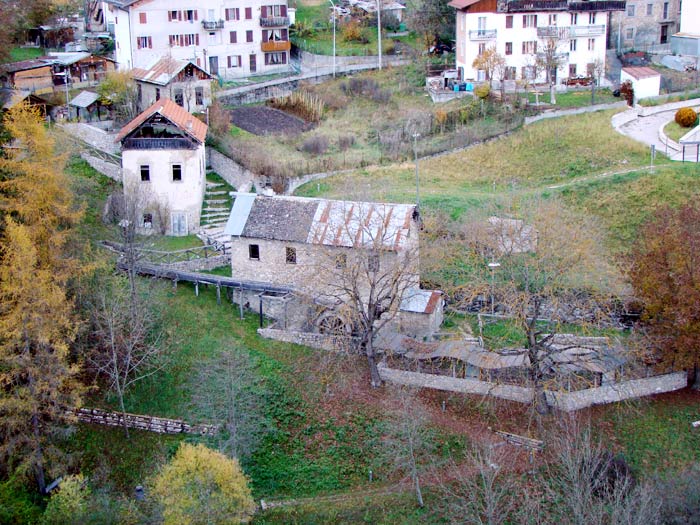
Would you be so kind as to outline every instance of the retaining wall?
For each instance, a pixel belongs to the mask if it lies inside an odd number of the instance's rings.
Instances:
[[[671,111],[676,111],[681,108],[686,107],[695,107],[700,105],[700,98],[699,98],[676,102],[658,105],[659,106],[643,106],[637,105],[638,115],[641,117],[645,117],[664,112]],[[659,98],[667,97],[665,95]]]
[[[357,341],[352,338],[335,336],[324,334],[275,329],[276,328],[261,328],[257,330],[259,335],[265,338],[284,342],[297,344],[323,350],[338,352],[344,352],[353,350],[357,345]]]
[[[626,107],[627,103],[623,101],[606,104],[601,104],[579,108],[560,110],[547,112],[530,117],[526,117],[523,124],[527,125],[545,119],[556,118],[566,116],[575,115],[599,111]]]
[[[687,386],[687,372],[678,372],[659,376],[622,382],[595,388],[571,392],[562,392],[544,391],[549,405],[563,411],[573,411],[599,404],[604,404],[682,389]],[[379,372],[382,380],[392,383],[461,393],[487,395],[503,399],[524,403],[531,403],[533,394],[532,388],[512,385],[502,385],[483,381],[407,371],[390,368],[383,364],[379,364]]]
[[[120,144],[114,140],[118,134],[110,132],[110,133],[96,127],[83,123],[63,123],[58,125],[65,130],[68,134],[78,138],[99,150],[114,155],[119,154],[120,150]]]
[[[80,156],[84,160],[93,168],[100,173],[122,184],[122,172],[121,167],[113,163],[92,155],[88,151],[83,151]]]
[[[212,148],[207,148],[207,164],[230,185],[238,191],[250,191],[256,178],[254,174],[242,166],[232,159]]]
[[[193,259],[188,261],[183,261],[164,265],[170,268],[185,271],[193,271],[210,270],[218,267],[230,265],[230,255],[215,255],[210,257]]]

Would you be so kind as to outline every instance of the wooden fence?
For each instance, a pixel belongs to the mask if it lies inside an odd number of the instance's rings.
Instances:
[[[94,408],[71,409],[71,413],[75,415],[79,421],[86,423],[123,427],[125,423],[128,428],[148,431],[163,434],[180,434],[213,435],[218,432],[219,427],[215,425],[190,425],[181,420],[155,417],[154,416],[116,413]]]

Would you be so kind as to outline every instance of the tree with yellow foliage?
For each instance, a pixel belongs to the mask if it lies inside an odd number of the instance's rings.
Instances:
[[[232,524],[247,523],[254,512],[255,506],[247,480],[240,467],[237,459],[228,457],[201,444],[194,445],[183,443],[172,459],[155,478],[153,493],[162,505],[165,525]]]
[[[73,204],[72,195],[62,171],[62,158],[55,155],[51,138],[46,132],[39,114],[26,106],[19,106],[6,116],[5,125],[15,141],[4,158],[0,158],[0,213],[1,223],[0,252],[0,457],[13,471],[34,477],[40,492],[46,488],[46,472],[57,466],[59,455],[55,439],[70,423],[65,408],[79,405],[82,389],[77,381],[78,367],[69,360],[69,348],[75,336],[76,328],[72,303],[66,295],[66,286],[77,270],[75,261],[65,253],[71,227],[80,217]]]

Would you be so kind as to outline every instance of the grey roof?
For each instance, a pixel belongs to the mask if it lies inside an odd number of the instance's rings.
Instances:
[[[70,101],[70,105],[75,107],[86,108],[96,102],[99,98],[99,94],[89,91],[83,91],[80,93]]]
[[[319,201],[314,199],[305,199],[261,197],[255,199],[242,232],[243,237],[306,243],[307,239],[316,211],[319,205]]]
[[[256,196],[254,193],[234,193],[234,201],[230,216],[225,227],[224,232],[225,234],[235,236],[240,236],[242,233],[254,201]]]

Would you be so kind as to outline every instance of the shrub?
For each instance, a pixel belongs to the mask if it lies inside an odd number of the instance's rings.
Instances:
[[[305,90],[298,90],[285,97],[275,98],[269,101],[268,105],[275,108],[292,113],[309,122],[316,122],[320,121],[323,115],[324,103],[319,97]]]
[[[355,135],[342,135],[338,137],[337,143],[338,147],[341,151],[345,151],[351,147],[355,144]]]
[[[476,86],[474,89],[474,95],[483,100],[484,99],[488,98],[488,97],[490,93],[490,87],[486,84],[481,84],[483,85]]]
[[[685,107],[678,110],[675,115],[675,122],[681,126],[686,128],[693,127],[697,121],[698,115],[691,107]]]
[[[317,155],[323,154],[327,151],[329,144],[328,138],[324,135],[313,135],[315,136],[308,137],[303,143],[301,147],[302,151],[312,154]]]
[[[347,42],[351,42],[353,41],[362,43],[366,43],[369,41],[365,38],[363,29],[360,24],[357,20],[352,20],[345,24],[341,28],[341,35],[343,40]]]

